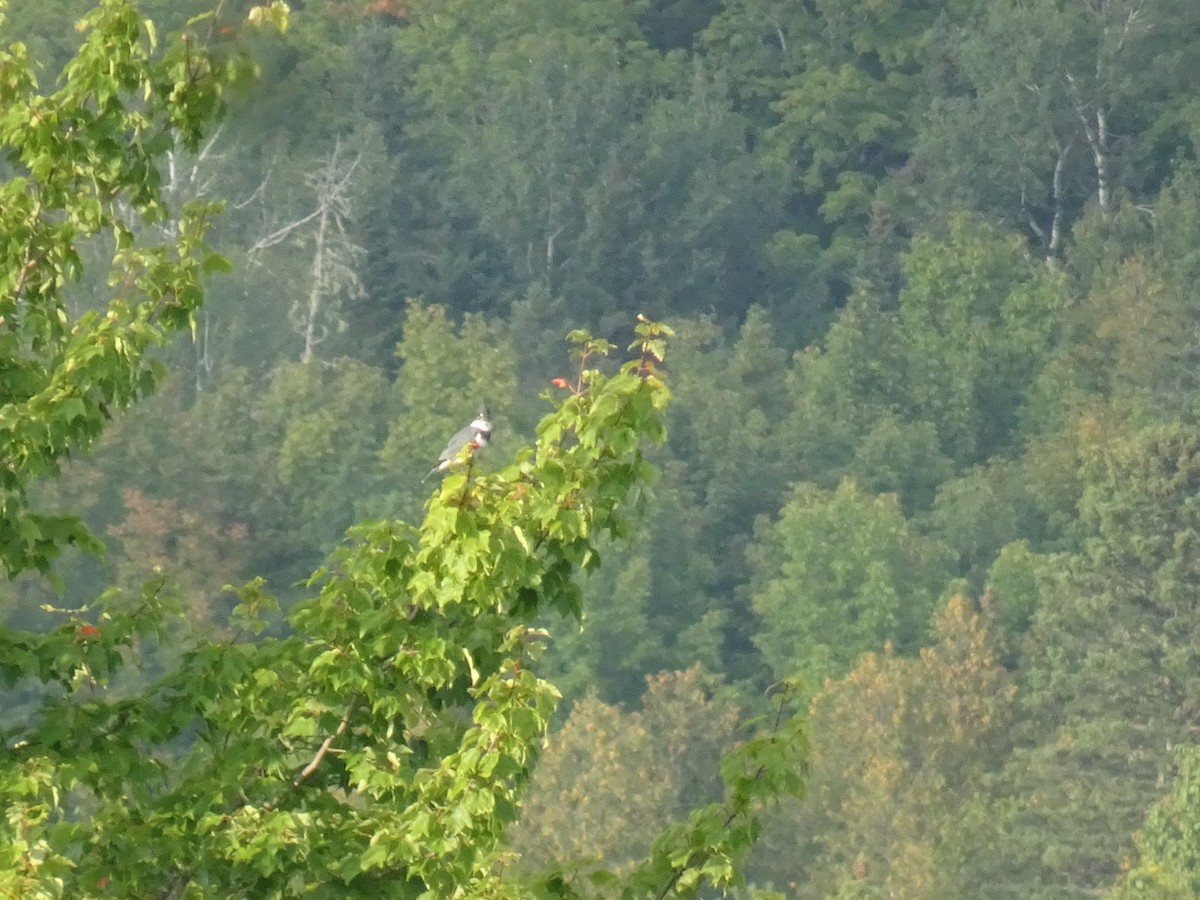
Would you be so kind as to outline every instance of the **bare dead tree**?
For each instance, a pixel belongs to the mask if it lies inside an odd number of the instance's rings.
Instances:
[[[1097,184],[1097,202],[1103,219],[1108,222],[1112,209],[1110,162],[1110,140],[1108,124],[1108,104],[1104,97],[1115,79],[1113,70],[1135,32],[1150,30],[1143,16],[1143,0],[1088,0],[1086,11],[1100,23],[1100,42],[1097,48],[1094,75],[1093,97],[1087,97],[1077,78],[1070,71],[1064,72],[1068,92],[1092,154]]]
[[[313,193],[316,203],[313,210],[278,228],[251,246],[249,256],[253,261],[265,250],[290,240],[312,252],[307,294],[294,300],[289,313],[290,320],[304,341],[300,361],[308,363],[314,359],[316,346],[325,340],[329,333],[331,319],[340,327],[336,311],[342,299],[358,299],[366,294],[356,270],[366,251],[352,240],[347,226],[353,221],[351,190],[352,180],[361,157],[349,157],[340,139],[330,154],[321,160],[315,169],[305,176],[305,184]]]

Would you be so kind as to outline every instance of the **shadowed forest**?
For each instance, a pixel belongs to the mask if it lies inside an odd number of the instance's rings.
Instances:
[[[227,204],[208,240],[231,265],[210,275],[196,323],[158,353],[171,373],[153,396],[108,422],[102,438],[33,491],[40,506],[77,512],[108,548],[102,559],[68,552],[56,565],[61,587],[25,573],[0,592],[0,615],[11,628],[42,630],[106,590],[165,575],[195,633],[228,635],[236,586],[261,576],[286,611],[356,521],[419,518],[437,483],[421,481],[447,440],[487,402],[497,428],[472,470],[496,472],[533,438],[548,399],[568,397],[581,372],[563,337],[579,328],[624,347],[639,312],[676,330],[663,370],[671,392],[666,443],[647,453],[657,472],[625,540],[599,540],[600,568],[579,578],[584,619],[542,612],[550,643],[539,667],[564,697],[507,843],[530,870],[569,863],[629,866],[663,827],[722,795],[717,763],[777,681],[799,677],[808,719],[807,795],[770,811],[735,896],[801,898],[1186,898],[1200,896],[1200,7],[1194,0],[352,0],[296,0],[285,32],[249,28],[246,2],[231,0],[201,27],[213,50],[254,60],[221,121],[189,152],[178,146],[162,159],[160,187],[169,203],[208,198]],[[75,51],[88,0],[11,2],[0,43],[23,41],[49,83]],[[73,315],[106,304],[102,265],[66,292]],[[212,4],[142,0],[165,34]],[[40,694],[17,687],[3,702],[26,715]],[[85,269],[113,249],[102,241],[81,248]],[[172,665],[154,657],[141,678]]]

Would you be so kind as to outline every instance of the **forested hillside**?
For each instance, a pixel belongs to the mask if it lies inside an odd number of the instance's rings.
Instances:
[[[1189,0],[302,0],[284,31],[251,27],[248,0],[229,0],[197,26],[212,53],[255,63],[230,79],[224,120],[160,157],[163,203],[221,199],[203,308],[158,355],[170,373],[150,398],[112,417],[90,452],[63,459],[61,476],[30,489],[38,508],[78,513],[108,548],[102,559],[72,550],[55,562],[59,585],[26,571],[0,593],[0,613],[11,628],[45,631],[113,585],[131,589],[165,575],[196,631],[228,638],[236,586],[260,577],[286,610],[311,593],[304,583],[361,519],[418,521],[438,483],[421,481],[447,440],[487,402],[497,427],[477,470],[500,474],[534,438],[548,399],[562,410],[588,394],[563,336],[578,328],[625,348],[637,313],[671,325],[665,443],[647,453],[657,473],[638,517],[595,542],[600,568],[580,578],[582,622],[546,603],[538,620],[552,636],[542,666],[565,697],[507,844],[529,869],[580,862],[628,870],[664,826],[722,795],[717,760],[769,706],[768,687],[799,675],[809,716],[808,795],[770,813],[740,896],[803,898],[1186,898],[1200,896],[1200,295],[1200,3]],[[46,93],[81,39],[73,26],[93,1],[11,2],[0,43],[25,42]],[[80,247],[84,278],[62,289],[72,316],[107,304],[103,242]],[[163,34],[213,7],[211,0],[140,0]],[[181,221],[145,216],[138,239],[177,241]],[[43,695],[20,682],[3,702],[25,715]],[[170,668],[171,659],[151,657],[139,679]],[[290,624],[273,617],[267,631],[286,642]],[[2,177],[25,172],[11,155]]]

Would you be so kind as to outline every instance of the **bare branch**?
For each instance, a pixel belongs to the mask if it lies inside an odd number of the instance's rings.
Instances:
[[[335,740],[343,734],[348,726],[349,719],[357,704],[353,704],[341,719],[335,731],[323,741],[314,757],[296,777],[292,782],[292,787],[297,788],[315,772],[330,749]]]
[[[259,184],[251,194],[243,200],[237,203],[233,204],[233,208],[237,210],[244,209],[257,199],[262,196],[273,172],[274,163],[268,166],[267,170]]]
[[[214,130],[211,137],[206,143],[196,158],[195,164],[193,167],[193,175],[199,167],[208,157],[213,148],[217,143],[224,129],[224,122]]]
[[[252,256],[260,251],[279,244],[291,233],[321,215],[323,211],[319,208],[308,215],[285,226],[273,233],[261,239],[249,248],[248,255]]]

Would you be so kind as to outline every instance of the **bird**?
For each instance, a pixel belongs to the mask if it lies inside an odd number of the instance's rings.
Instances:
[[[481,405],[475,418],[465,427],[453,436],[439,456],[437,464],[422,480],[423,482],[436,473],[445,471],[461,459],[465,453],[469,459],[478,450],[488,444],[493,430],[492,420],[486,405]]]

